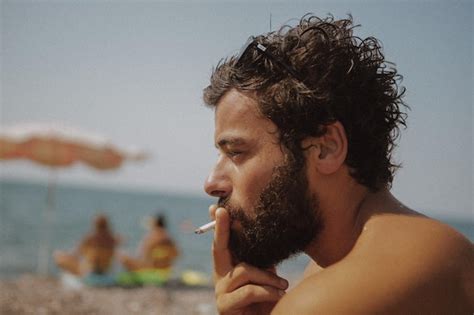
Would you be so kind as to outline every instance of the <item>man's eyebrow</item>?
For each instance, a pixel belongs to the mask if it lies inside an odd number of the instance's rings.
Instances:
[[[244,139],[240,138],[223,138],[216,143],[216,148],[220,148],[224,146],[231,145],[240,145],[245,143]]]

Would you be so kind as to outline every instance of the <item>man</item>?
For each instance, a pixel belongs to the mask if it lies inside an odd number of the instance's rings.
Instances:
[[[205,190],[210,195],[219,198],[218,205],[210,207],[211,217],[216,219],[215,237],[213,247],[216,302],[220,314],[341,314],[350,313],[373,314],[468,314],[474,311],[474,252],[472,244],[456,231],[445,225],[411,210],[396,199],[389,191],[397,165],[392,162],[391,155],[400,126],[405,126],[403,91],[398,85],[400,76],[384,59],[379,42],[374,38],[361,39],[353,35],[352,18],[341,20],[304,16],[298,26],[250,39],[239,54],[221,62],[213,72],[210,85],[204,91],[204,101],[215,109],[215,142],[220,154],[216,164],[205,183]],[[304,279],[287,293],[288,282],[276,275],[275,265],[302,250],[313,260]]]

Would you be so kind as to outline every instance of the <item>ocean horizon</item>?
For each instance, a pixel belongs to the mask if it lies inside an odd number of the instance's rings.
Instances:
[[[91,221],[96,214],[101,213],[109,217],[114,232],[124,240],[118,250],[135,255],[139,243],[146,231],[145,226],[146,218],[161,213],[167,217],[168,230],[179,246],[181,254],[174,269],[177,277],[183,270],[196,270],[210,275],[212,270],[211,252],[212,234],[195,235],[193,229],[209,221],[207,207],[216,200],[212,198],[193,194],[146,191],[141,191],[137,189],[115,188],[58,183],[55,190],[55,205],[50,226],[50,257],[53,250],[72,250],[91,227]],[[0,278],[13,278],[25,273],[36,273],[38,261],[38,250],[42,239],[45,239],[44,213],[47,208],[47,184],[43,183],[9,179],[0,179]],[[284,275],[295,278],[301,274],[308,259],[304,254],[285,261],[278,269]],[[474,242],[474,222],[468,218],[464,220],[446,217],[434,217],[450,225],[462,233],[470,240]],[[50,259],[48,268],[51,274],[56,275],[59,271]],[[121,267],[116,262],[113,269],[116,273],[121,271]]]

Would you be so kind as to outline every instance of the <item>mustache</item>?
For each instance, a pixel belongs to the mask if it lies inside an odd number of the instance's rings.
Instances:
[[[218,207],[222,207],[228,209],[226,210],[231,211],[232,205],[230,203],[230,196],[226,196],[228,197],[221,197],[219,198],[217,203]]]
[[[245,213],[243,209],[235,205],[232,205],[231,200],[231,196],[226,196],[228,197],[221,197],[218,199],[217,206],[225,208],[228,212],[230,216],[231,220],[249,221],[249,219]]]

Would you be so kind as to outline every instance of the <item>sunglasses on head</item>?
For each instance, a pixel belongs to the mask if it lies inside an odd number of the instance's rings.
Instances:
[[[304,81],[301,76],[293,69],[279,58],[275,56],[268,51],[266,46],[257,42],[255,37],[251,36],[247,41],[240,51],[237,57],[236,65],[239,65],[244,57],[250,50],[255,48],[258,52],[265,56],[269,59],[277,64],[284,70],[295,78],[301,82],[305,82]]]

